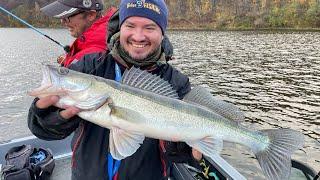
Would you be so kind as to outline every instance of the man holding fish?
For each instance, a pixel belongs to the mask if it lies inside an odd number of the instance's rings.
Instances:
[[[72,162],[72,179],[125,179],[162,179],[168,175],[166,161],[184,162],[193,163],[201,158],[202,154],[213,158],[221,152],[224,140],[242,144],[250,148],[256,156],[264,174],[269,179],[288,179],[290,174],[292,153],[302,147],[304,139],[302,134],[296,131],[288,129],[274,129],[255,131],[241,125],[237,120],[243,119],[242,113],[235,107],[216,99],[205,89],[201,87],[196,87],[191,90],[188,78],[167,63],[160,43],[166,30],[168,13],[164,0],[122,0],[120,4],[120,33],[114,35],[109,45],[111,52],[101,59],[99,54],[96,58],[84,58],[70,66],[74,71],[62,67],[44,66],[42,86],[28,93],[36,98],[29,111],[28,123],[30,130],[40,138],[49,140],[62,139],[75,132],[72,144],[73,155]],[[115,176],[107,166],[114,159],[105,157],[109,152],[115,160],[122,160],[117,174]]]
[[[136,66],[155,74],[159,75],[166,80],[170,82],[171,86],[176,90],[180,99],[191,90],[188,78],[167,63],[165,57],[161,44],[164,35],[166,30],[168,12],[164,1],[150,0],[143,1],[129,0],[125,0],[121,2],[119,12],[121,26],[120,33],[114,35],[110,44],[111,52],[102,59],[100,57],[104,54],[96,54],[92,59],[92,54],[81,59],[77,62],[70,65],[71,69],[96,75],[109,79],[114,79],[132,66]],[[37,137],[48,140],[62,139],[75,132],[72,143],[73,156],[72,167],[72,179],[105,179],[108,177],[106,169],[107,164],[106,159],[109,149],[109,130],[83,120],[76,116],[81,110],[75,106],[65,106],[59,109],[55,106],[60,99],[57,95],[40,98],[36,98],[30,109],[28,123],[30,129]],[[121,162],[118,174],[118,179],[161,179],[165,176],[168,176],[167,171],[172,161],[187,162],[192,165],[196,165],[196,159],[200,160],[202,155],[184,143],[176,143],[164,141],[160,141],[156,139],[146,138],[137,152]]]

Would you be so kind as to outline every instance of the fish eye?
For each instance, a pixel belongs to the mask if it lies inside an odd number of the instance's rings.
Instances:
[[[69,73],[69,69],[65,68],[61,67],[63,68],[58,68],[58,73],[61,75],[65,75]]]

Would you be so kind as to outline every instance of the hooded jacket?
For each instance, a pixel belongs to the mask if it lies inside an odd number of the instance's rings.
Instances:
[[[108,33],[108,23],[113,14],[116,12],[116,8],[110,8],[105,14],[105,15],[96,21],[79,37],[73,42],[70,48],[70,52],[67,54],[65,59],[63,63],[64,66],[67,67],[75,60],[80,60],[85,54],[100,53],[108,50],[107,44],[106,43],[106,39],[108,36],[107,31]]]

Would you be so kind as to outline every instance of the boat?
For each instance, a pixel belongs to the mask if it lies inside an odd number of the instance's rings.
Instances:
[[[37,148],[48,148],[52,151],[55,162],[55,167],[52,175],[50,180],[67,180],[71,179],[71,170],[70,166],[71,162],[71,156],[72,154],[70,146],[72,135],[62,140],[52,141],[48,141],[42,140],[34,136],[29,136],[21,138],[0,142],[0,166],[5,164],[5,155],[10,148],[22,145],[31,145]],[[210,165],[206,173],[201,171],[186,164],[174,164],[171,172],[172,176],[171,180],[199,180],[214,179],[225,180],[223,179],[232,180],[245,180],[246,178],[226,161],[221,157],[217,155],[217,156],[211,158],[205,157],[205,162]],[[299,179],[316,180],[318,176],[315,170],[301,162],[294,160],[292,162],[292,171],[290,179]],[[208,176],[208,172],[211,172],[211,176]]]

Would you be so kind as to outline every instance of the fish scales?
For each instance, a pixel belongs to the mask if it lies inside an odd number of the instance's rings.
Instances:
[[[258,136],[258,134],[247,129],[239,128],[239,124],[212,113],[206,110],[191,104],[185,103],[180,100],[172,99],[124,85],[118,84],[108,80],[108,82],[114,89],[108,90],[114,93],[111,96],[117,106],[125,107],[129,109],[133,109],[146,117],[144,123],[143,121],[144,128],[149,128],[149,130],[144,129],[147,136],[153,136],[149,132],[155,133],[157,129],[161,129],[161,137],[154,137],[157,138],[164,138],[162,133],[167,133],[169,137],[164,140],[169,140],[182,141],[188,139],[188,138],[197,139],[203,138],[210,135],[215,134],[215,137],[234,142],[244,144],[244,142],[249,143],[244,145],[252,144],[252,141],[259,141],[262,143],[268,143],[263,136]],[[185,132],[202,132],[199,134],[194,134],[194,136],[190,136],[190,133],[183,133]],[[176,138],[170,138],[173,134]],[[173,131],[178,133],[169,134]],[[181,126],[181,129],[176,128]],[[102,79],[100,80],[104,81],[106,80]],[[212,127],[209,130],[208,127]]]

